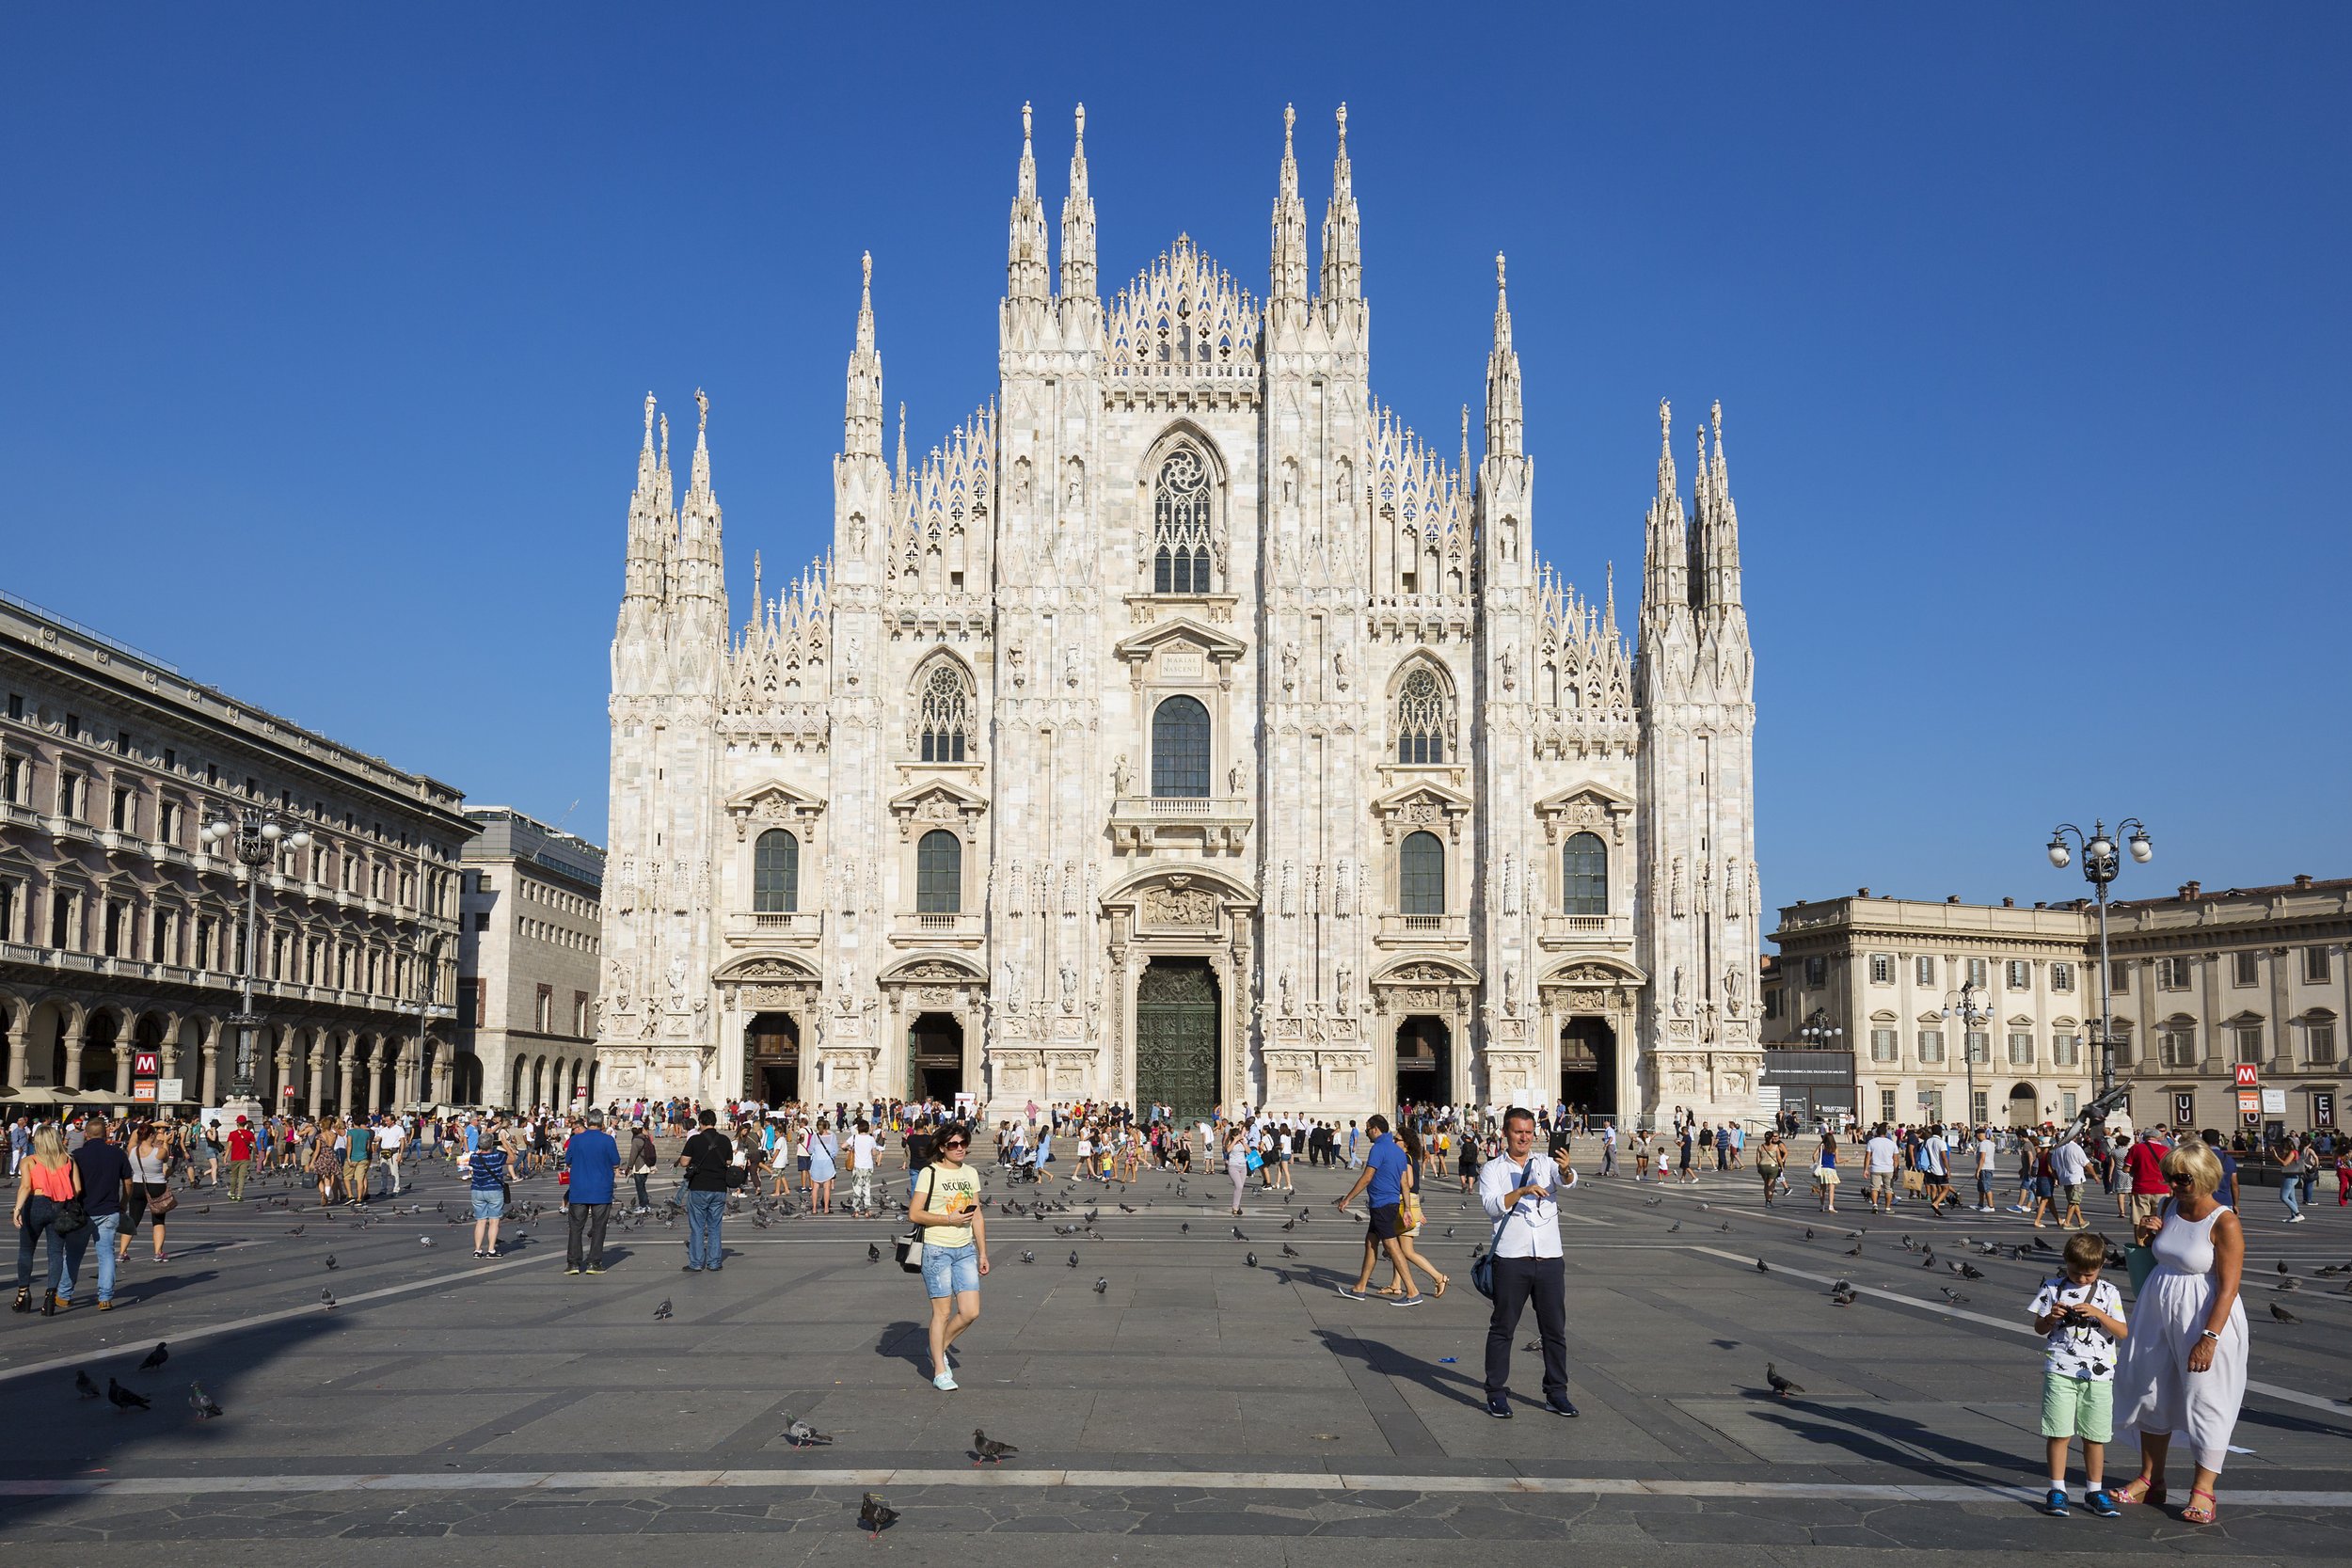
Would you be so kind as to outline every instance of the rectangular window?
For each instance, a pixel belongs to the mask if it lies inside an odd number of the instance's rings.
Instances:
[[[2236,1048],[2236,1061],[2240,1063],[2258,1064],[2263,1060],[2263,1031],[2259,1025],[2238,1026],[2233,1031]]]
[[[1965,960],[1965,975],[1967,982],[1981,989],[1988,984],[1989,973],[1989,961],[1981,958],[1970,958]]]
[[[2195,1093],[2191,1092],[2176,1092],[2172,1098],[2175,1127],[2193,1128],[2198,1121]]]
[[[125,919],[125,907],[119,900],[107,900],[103,905],[102,951],[108,957],[121,956]]]
[[[1982,1127],[1988,1120],[1989,1091],[1979,1089],[1972,1093],[1971,1114],[1972,1125]]]
[[[2005,978],[2007,989],[2014,990],[2026,990],[2032,987],[2030,961],[2015,959],[2005,962]]]
[[[127,731],[119,731],[116,739],[116,748],[119,755],[131,755],[132,746],[131,734]]]
[[[2112,960],[2110,964],[2109,988],[2114,995],[2125,995],[2130,993],[2130,960]]]
[[[1923,1028],[1918,1031],[1916,1044],[1919,1062],[1924,1065],[1942,1064],[1945,1060],[1945,1042],[1943,1031],[1939,1028]]]
[[[2008,1064],[2014,1067],[2031,1067],[2034,1061],[2034,1038],[2031,1033],[2023,1031],[2012,1031],[2007,1035]]]
[[[53,949],[65,950],[76,948],[79,924],[75,894],[53,888],[50,897],[52,920],[49,944]]]
[[[2168,1069],[2194,1069],[2199,1064],[2194,1031],[2166,1031],[2159,1035],[2160,1059],[2162,1066]]]
[[[2070,1068],[2079,1066],[2081,1051],[2078,1037],[2071,1033],[2059,1032],[2052,1036],[2052,1061],[2058,1066]]]
[[[1826,958],[1819,956],[1813,956],[1805,958],[1805,985],[1809,988],[1820,988],[1824,985],[1826,974]]]
[[[2184,958],[2159,958],[2156,961],[2156,985],[2159,991],[2177,991],[2188,990],[2191,961]]]
[[[21,693],[8,693],[8,715],[12,720],[22,720],[24,716],[24,700]]]
[[[2311,945],[2304,948],[2304,978],[2307,983],[2326,983],[2331,978],[2330,957],[2327,947],[2320,945]]]
[[[69,819],[79,819],[82,796],[82,778],[78,775],[61,770],[58,777],[57,797],[57,816]]]
[[[2257,952],[2247,950],[2232,954],[2232,984],[2240,989],[2259,985],[2260,958]]]
[[[161,842],[169,846],[177,843],[180,808],[177,803],[169,801],[159,802],[157,838]]]
[[[0,879],[0,941],[16,941],[16,911],[18,899],[18,883]]]
[[[1971,1031],[1965,1037],[1965,1047],[1969,1061],[1980,1065],[1990,1064],[1990,1034],[1982,1031]]]
[[[2069,962],[2060,961],[2050,964],[2049,974],[2050,990],[2054,992],[2072,992],[2074,988],[2074,966]]]
[[[573,1002],[573,1035],[585,1039],[589,1034],[588,1013],[589,998],[585,991],[575,991]]]
[[[1881,1105],[1880,1119],[1890,1124],[1898,1119],[1897,1091],[1890,1089],[1883,1089],[1880,1096]]]
[[[135,827],[135,811],[133,792],[128,786],[118,785],[113,789],[109,822],[112,829],[119,832],[134,832]]]
[[[1915,960],[1915,984],[1921,987],[1932,987],[1935,983],[1936,969],[1934,957],[1921,954]]]
[[[2332,1022],[2314,1022],[2306,1025],[2307,1060],[2313,1066],[2331,1066],[2336,1061],[2335,1034]]]
[[[1891,984],[1894,963],[1893,955],[1881,953],[1869,955],[1869,978],[1872,984]]]
[[[1891,1028],[1873,1028],[1870,1032],[1870,1059],[1874,1062],[1890,1063],[1896,1061],[1898,1056],[1898,1045],[1897,1031]]]
[[[2072,1090],[2063,1092],[2061,1099],[2061,1112],[2063,1118],[2070,1121],[2077,1115],[2078,1107],[2077,1094]]]
[[[199,916],[196,922],[195,967],[209,971],[215,969],[214,952],[215,920],[209,916]]]
[[[541,983],[535,990],[535,1010],[536,1027],[542,1033],[550,1033],[552,1029],[552,986]]]

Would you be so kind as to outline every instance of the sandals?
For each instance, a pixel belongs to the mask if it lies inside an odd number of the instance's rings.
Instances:
[[[2135,1504],[2144,1503],[2153,1506],[2160,1506],[2167,1500],[2168,1490],[2165,1486],[2153,1483],[2149,1477],[2142,1475],[2123,1486],[2111,1489],[2110,1494],[2118,1502]]]
[[[29,1287],[19,1287],[10,1308],[15,1313],[25,1313],[32,1310],[32,1307]]]
[[[1439,1275],[1435,1279],[1434,1296],[1438,1299],[1442,1299],[1450,1283],[1450,1276]]]
[[[2192,1499],[2201,1497],[2206,1500],[2201,1508],[2193,1500],[2179,1514],[2183,1521],[2196,1525],[2211,1525],[2217,1521],[2217,1504],[2213,1493],[2203,1488],[2193,1488],[2190,1494]]]

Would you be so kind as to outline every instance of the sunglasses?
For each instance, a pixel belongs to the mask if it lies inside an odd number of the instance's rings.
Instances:
[[[952,1149],[966,1148],[970,1146],[967,1140],[949,1140],[941,1146],[945,1149]]]

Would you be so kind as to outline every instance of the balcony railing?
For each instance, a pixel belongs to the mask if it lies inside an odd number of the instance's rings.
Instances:
[[[1420,914],[1384,913],[1380,918],[1378,940],[1389,946],[1408,943],[1441,944],[1467,942],[1468,939],[1468,916],[1464,914]]]
[[[823,919],[822,911],[733,911],[727,915],[726,935],[733,942],[815,940],[821,935]]]
[[[983,931],[983,916],[973,912],[933,912],[899,913],[893,918],[891,939],[899,943],[942,942],[960,945],[973,945],[978,943]]]
[[[1547,914],[1541,923],[1540,940],[1550,945],[1617,943],[1630,942],[1630,917],[1620,915],[1586,915]]]

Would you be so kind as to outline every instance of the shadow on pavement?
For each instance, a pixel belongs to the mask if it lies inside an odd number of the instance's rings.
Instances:
[[[1485,1392],[1482,1381],[1460,1372],[1445,1370],[1390,1345],[1330,1329],[1317,1329],[1316,1338],[1336,1359],[1358,1362],[1375,1374],[1407,1379],[1445,1399],[1484,1410]]]

